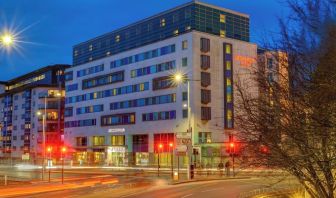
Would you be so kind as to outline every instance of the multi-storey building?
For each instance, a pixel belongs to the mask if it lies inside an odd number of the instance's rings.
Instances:
[[[5,82],[1,82],[0,97],[0,107],[1,111],[0,116],[1,125],[0,150],[0,158],[12,159],[37,160],[43,152],[43,130],[42,115],[38,116],[36,112],[46,113],[45,134],[46,144],[55,148],[62,143],[63,126],[64,120],[63,116],[64,106],[64,71],[70,65],[52,65],[37,70]]]
[[[234,114],[234,83],[238,77],[247,78],[256,59],[257,49],[256,45],[249,42],[249,16],[219,7],[202,3],[197,1],[193,1],[85,42],[74,46],[73,51],[73,66],[66,70],[65,138],[65,143],[74,148],[74,162],[82,162],[106,164],[117,166],[136,165],[154,165],[158,162],[156,153],[160,153],[160,165],[169,165],[172,150],[183,148],[183,144],[189,140],[182,137],[188,132],[192,132],[194,148],[198,150],[198,154],[194,158],[198,165],[215,164],[225,155],[225,142],[230,134],[235,131]],[[175,84],[171,76],[177,72],[184,73],[190,83],[190,93],[188,94],[187,83]],[[190,100],[190,115],[188,115],[188,95]],[[176,147],[171,149],[170,142]]]

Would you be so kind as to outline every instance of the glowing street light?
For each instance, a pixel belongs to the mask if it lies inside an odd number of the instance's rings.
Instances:
[[[47,149],[47,151],[49,154],[49,172],[48,170],[49,174],[49,179],[48,177],[49,184],[50,182],[51,168],[51,163],[52,165],[51,160],[52,160],[51,157],[52,148],[50,145]]]
[[[190,93],[190,82],[199,81],[201,80],[195,80],[187,78],[186,75],[180,72],[176,72],[178,73],[173,74],[170,79],[171,79],[173,83],[177,84],[181,84],[182,83],[187,82],[187,93],[188,95],[187,100],[187,104],[184,104],[183,107],[187,107],[188,109],[188,132],[191,133],[191,147],[188,151],[188,157],[189,157],[187,169],[188,169],[187,173],[188,175],[188,179],[193,179],[191,178],[191,174],[190,172],[192,168],[190,167],[192,162],[192,155],[191,151],[193,150],[194,142],[193,131],[192,133],[191,126],[191,115],[190,98],[191,94]]]
[[[1,38],[0,43],[5,46],[11,46],[14,42],[14,37],[10,34],[5,34],[1,36]]]

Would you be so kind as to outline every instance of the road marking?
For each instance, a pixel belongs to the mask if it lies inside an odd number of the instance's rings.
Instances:
[[[202,192],[208,192],[222,189],[224,188],[214,188],[216,189],[212,189],[201,191]]]
[[[189,195],[186,195],[180,198],[185,198],[193,195],[191,194],[187,194]]]

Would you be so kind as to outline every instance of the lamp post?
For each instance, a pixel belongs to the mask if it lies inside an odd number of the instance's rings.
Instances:
[[[47,150],[49,154],[49,165],[48,163],[49,168],[48,172],[49,172],[48,182],[50,183],[51,169],[51,157],[52,147],[48,147]]]
[[[159,178],[160,175],[160,151],[163,147],[164,146],[160,143],[158,146],[158,162],[157,160],[158,164],[158,171],[157,174]]]
[[[231,142],[230,145],[230,152],[232,159],[232,167],[233,177],[235,177],[235,173],[234,170],[235,172],[234,167],[234,158],[235,150],[235,146],[234,142]]]
[[[188,132],[192,133],[191,134],[191,144],[190,148],[188,148],[188,160],[187,173],[189,181],[191,179],[190,168],[190,167],[192,163],[192,152],[194,144],[194,134],[191,128],[191,116],[190,97],[191,96],[190,89],[190,82],[194,82],[199,81],[201,80],[195,80],[186,78],[185,75],[184,75],[180,73],[175,73],[172,78],[175,83],[180,84],[180,83],[187,82],[187,92],[188,94],[187,99],[188,117]]]
[[[173,151],[174,153],[173,146],[174,146],[173,143],[169,143],[169,145],[171,156],[171,173],[172,179],[174,177],[173,170],[173,164],[174,166],[173,159]]]
[[[62,147],[61,150],[61,154],[62,168],[61,173],[62,181],[62,185],[64,182],[64,156],[66,151],[66,147]]]
[[[42,169],[42,180],[44,180],[45,163],[46,153],[46,124],[47,106],[47,102],[48,92],[47,94],[43,96],[44,100],[44,111],[43,115],[39,110],[37,113],[38,116],[42,115],[42,140],[43,144],[42,148],[43,152]],[[59,93],[55,94],[56,97],[60,97],[62,95],[58,92]],[[58,116],[60,116],[59,114]]]

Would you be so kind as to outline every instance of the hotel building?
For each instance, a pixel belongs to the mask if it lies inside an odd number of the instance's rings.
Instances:
[[[5,82],[0,82],[0,126],[1,130],[0,143],[0,158],[16,160],[27,160],[36,161],[42,157],[43,149],[42,116],[38,116],[37,111],[43,114],[46,109],[46,120],[45,131],[46,145],[51,146],[55,149],[62,144],[64,117],[63,119],[64,101],[64,71],[70,65],[50,65],[18,77]]]
[[[249,15],[196,1],[192,2],[177,7],[79,44],[73,47],[73,66],[66,70],[65,129],[64,134],[65,142],[73,151],[74,163],[119,166],[156,166],[159,151],[161,166],[170,166],[171,153],[182,155],[192,136],[194,155],[193,159],[197,166],[205,166],[210,163],[216,164],[227,156],[224,142],[228,141],[229,135],[235,132],[234,84],[238,76],[248,79],[257,56],[257,46],[249,41]],[[176,71],[185,74],[190,84],[190,94],[186,83],[176,84],[171,77]],[[190,100],[190,111],[188,111],[188,95]],[[182,156],[181,166],[186,159]]]

